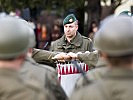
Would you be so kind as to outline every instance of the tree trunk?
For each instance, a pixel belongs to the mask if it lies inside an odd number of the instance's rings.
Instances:
[[[79,23],[79,27],[78,31],[83,35],[85,35],[84,30],[84,10],[85,12],[84,8],[84,4],[82,8],[78,8],[76,11],[77,16],[78,14],[77,18]]]

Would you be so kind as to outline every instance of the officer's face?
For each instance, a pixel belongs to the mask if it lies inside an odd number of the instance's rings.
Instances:
[[[68,24],[64,25],[64,31],[66,38],[72,38],[76,36],[76,31],[78,30],[78,26],[76,22],[75,22]]]

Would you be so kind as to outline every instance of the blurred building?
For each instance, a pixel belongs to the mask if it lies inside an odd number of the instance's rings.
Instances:
[[[131,6],[133,6],[133,0],[123,0],[123,2],[126,2],[118,7],[117,8],[115,11],[115,15],[118,15],[120,12],[125,11],[131,11]]]

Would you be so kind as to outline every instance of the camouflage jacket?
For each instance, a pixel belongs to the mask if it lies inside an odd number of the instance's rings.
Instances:
[[[96,68],[90,70],[85,74],[86,76],[89,81],[95,81],[101,79],[105,73],[107,69],[106,65],[107,67],[107,62],[101,57],[100,56],[97,65],[96,63]],[[83,77],[79,78],[79,79],[76,84],[76,89],[79,88],[81,88],[89,84],[87,80],[86,82],[86,79]]]
[[[40,86],[35,83],[27,82],[29,81],[25,82],[21,79],[21,78],[19,74],[16,70],[4,68],[0,68],[0,94],[1,92],[0,100],[54,100],[52,99],[56,100],[54,98],[50,98],[53,96],[50,97],[48,94],[48,92],[44,91],[41,90]]]
[[[44,90],[47,89],[49,90],[51,95],[53,95],[56,99],[57,100],[66,100],[67,98],[67,97],[64,91],[61,87],[57,79],[57,74],[55,70],[51,67],[46,65],[42,65],[35,62],[32,58],[28,57],[26,58],[28,59],[26,59],[24,64],[20,72],[22,77],[25,81],[28,80],[33,80],[37,81]]]
[[[68,43],[65,37],[65,35],[64,35],[59,39],[55,41],[54,40],[51,44],[50,51],[59,52],[67,52],[65,53],[72,52],[77,53],[78,52],[93,51],[93,45],[91,39],[88,38],[83,36],[79,33],[78,34],[78,31],[76,36],[73,40],[72,39],[70,43]]]
[[[32,58],[38,63],[48,65],[53,67],[54,66],[55,68],[54,60],[53,62],[52,57],[54,57],[57,53],[45,50],[37,49],[34,48],[32,54]]]
[[[123,68],[115,68],[107,70],[102,79],[95,81],[91,84],[89,84],[89,85],[82,88],[81,88],[73,93],[70,100],[132,100],[133,96],[132,94],[133,90],[132,83],[133,85],[133,71],[129,69]]]

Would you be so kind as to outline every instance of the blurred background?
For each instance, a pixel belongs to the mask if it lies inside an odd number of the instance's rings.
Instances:
[[[63,35],[63,27],[62,22],[65,16],[71,13],[74,13],[77,18],[79,22],[79,29],[78,31],[83,35],[92,38],[94,34],[93,33],[97,31],[101,20],[108,16],[113,14],[117,15],[121,12],[126,10],[128,11],[132,11],[133,13],[133,0],[0,0],[0,17],[2,17],[6,15],[6,14],[10,14],[11,16],[20,17],[26,20],[31,24],[35,31],[36,38],[37,44],[36,43],[36,48],[45,49],[49,50],[49,46],[51,42],[59,38]]]

